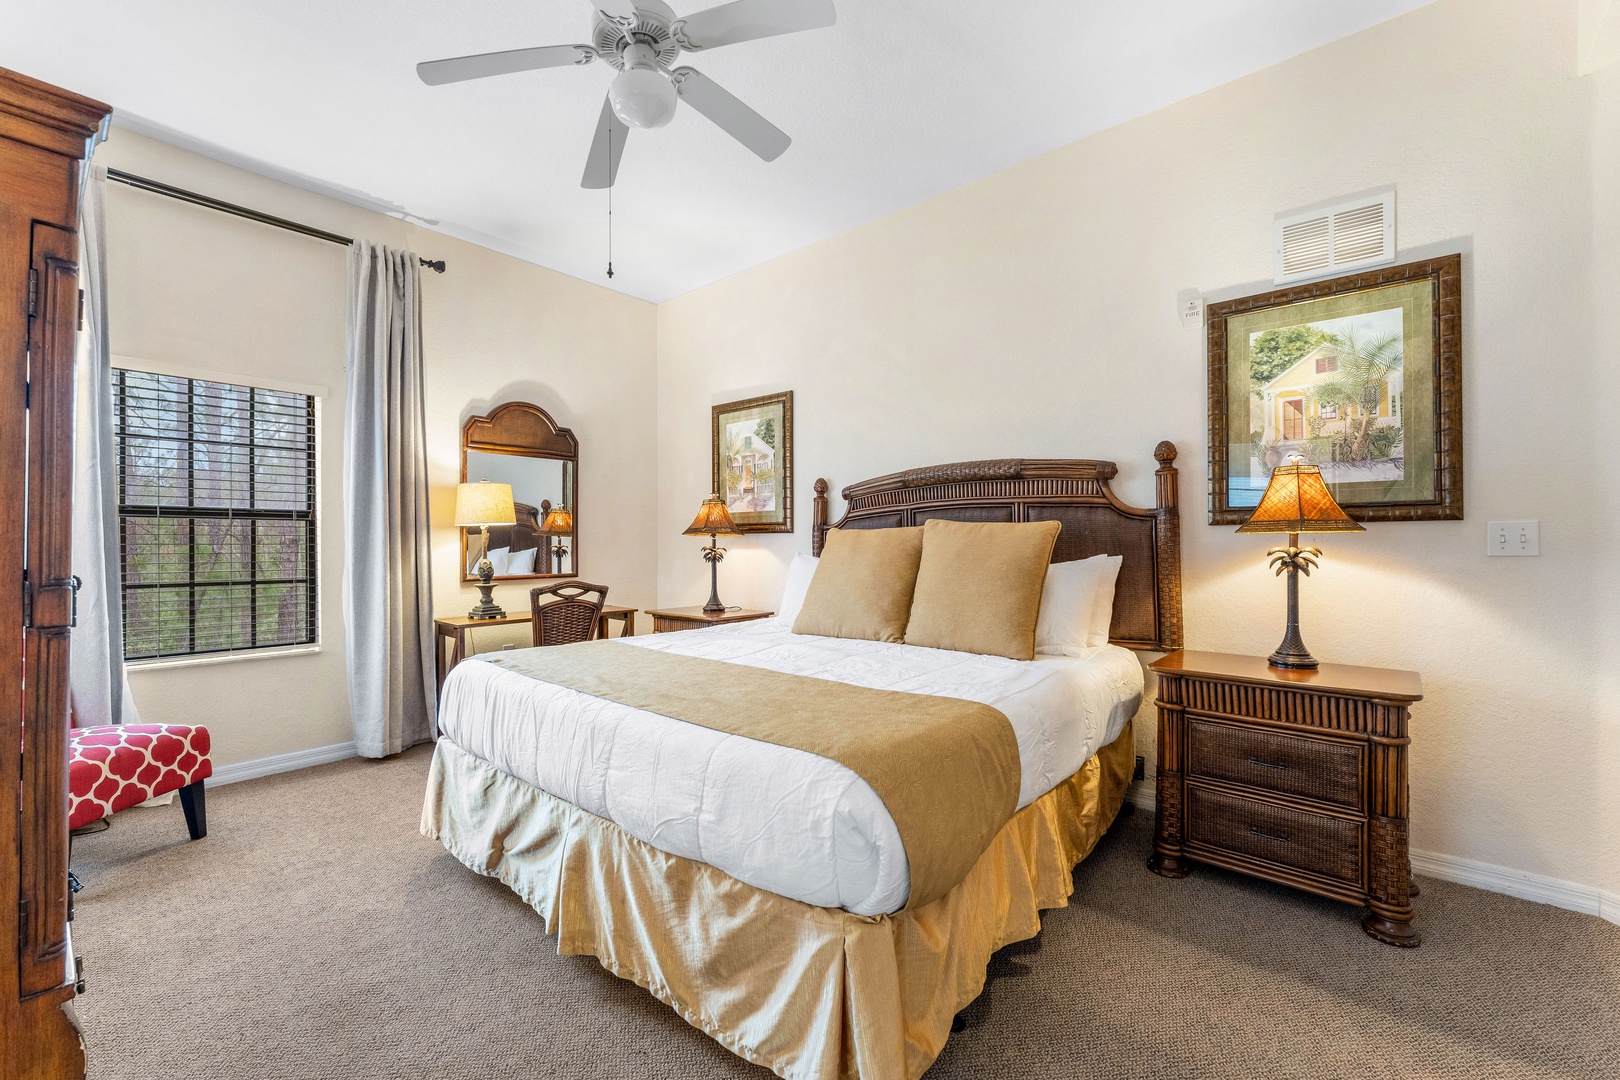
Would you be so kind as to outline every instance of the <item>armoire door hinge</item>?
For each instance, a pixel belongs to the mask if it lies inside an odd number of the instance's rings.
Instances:
[[[78,292],[78,306],[77,327],[78,331],[82,332],[84,328],[85,300],[85,293],[81,288]]]
[[[30,268],[28,279],[27,310],[27,315],[31,318],[37,314],[38,291],[38,273],[36,268]]]
[[[34,588],[25,568],[22,595],[23,629],[49,631],[67,630],[77,627],[77,596],[83,582],[76,574],[69,579],[49,578],[38,588]]]

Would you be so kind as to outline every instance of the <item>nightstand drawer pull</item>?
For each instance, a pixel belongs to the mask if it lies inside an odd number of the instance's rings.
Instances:
[[[1289,766],[1285,763],[1276,763],[1265,761],[1255,757],[1249,757],[1250,764],[1264,768],[1281,771],[1286,771]]]
[[[1257,826],[1251,826],[1250,831],[1254,834],[1261,837],[1275,841],[1285,843],[1289,843],[1289,837],[1285,835],[1274,834],[1263,830]]]

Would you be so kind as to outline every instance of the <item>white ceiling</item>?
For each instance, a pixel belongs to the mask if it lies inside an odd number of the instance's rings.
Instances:
[[[764,164],[688,107],[665,130],[632,132],[614,193],[614,280],[606,280],[606,194],[580,189],[581,173],[611,69],[600,63],[427,88],[414,75],[416,61],[490,50],[589,41],[590,0],[76,0],[0,0],[0,64],[115,104],[127,126],[366,205],[402,209],[446,232],[654,302],[676,295],[1385,20],[1429,0],[934,0],[839,1],[837,26],[683,56],[785,130],[795,142],[776,163]],[[701,0],[672,0],[678,15],[709,6]]]

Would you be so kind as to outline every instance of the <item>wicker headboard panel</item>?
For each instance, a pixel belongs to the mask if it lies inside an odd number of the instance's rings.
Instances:
[[[815,481],[812,550],[819,556],[828,528],[881,528],[919,525],[931,518],[989,522],[1060,521],[1061,529],[1052,559],[1055,563],[1105,554],[1122,556],[1110,634],[1113,644],[1140,650],[1167,651],[1182,648],[1181,559],[1175,445],[1165,440],[1156,447],[1156,508],[1146,510],[1125,505],[1110,491],[1109,480],[1118,473],[1112,461],[1007,459],[958,463],[913,469],[851,485],[842,492],[848,506],[842,518],[829,524],[826,480]]]

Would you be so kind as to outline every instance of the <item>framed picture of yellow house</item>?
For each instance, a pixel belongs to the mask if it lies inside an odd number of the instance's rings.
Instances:
[[[724,501],[733,520],[742,532],[792,532],[793,393],[789,391],[712,406],[712,465],[714,490]]]
[[[1361,521],[1462,519],[1461,256],[1450,255],[1208,305],[1210,464],[1210,524],[1242,524],[1255,508],[1274,468],[1296,454],[1319,467],[1337,502]]]

